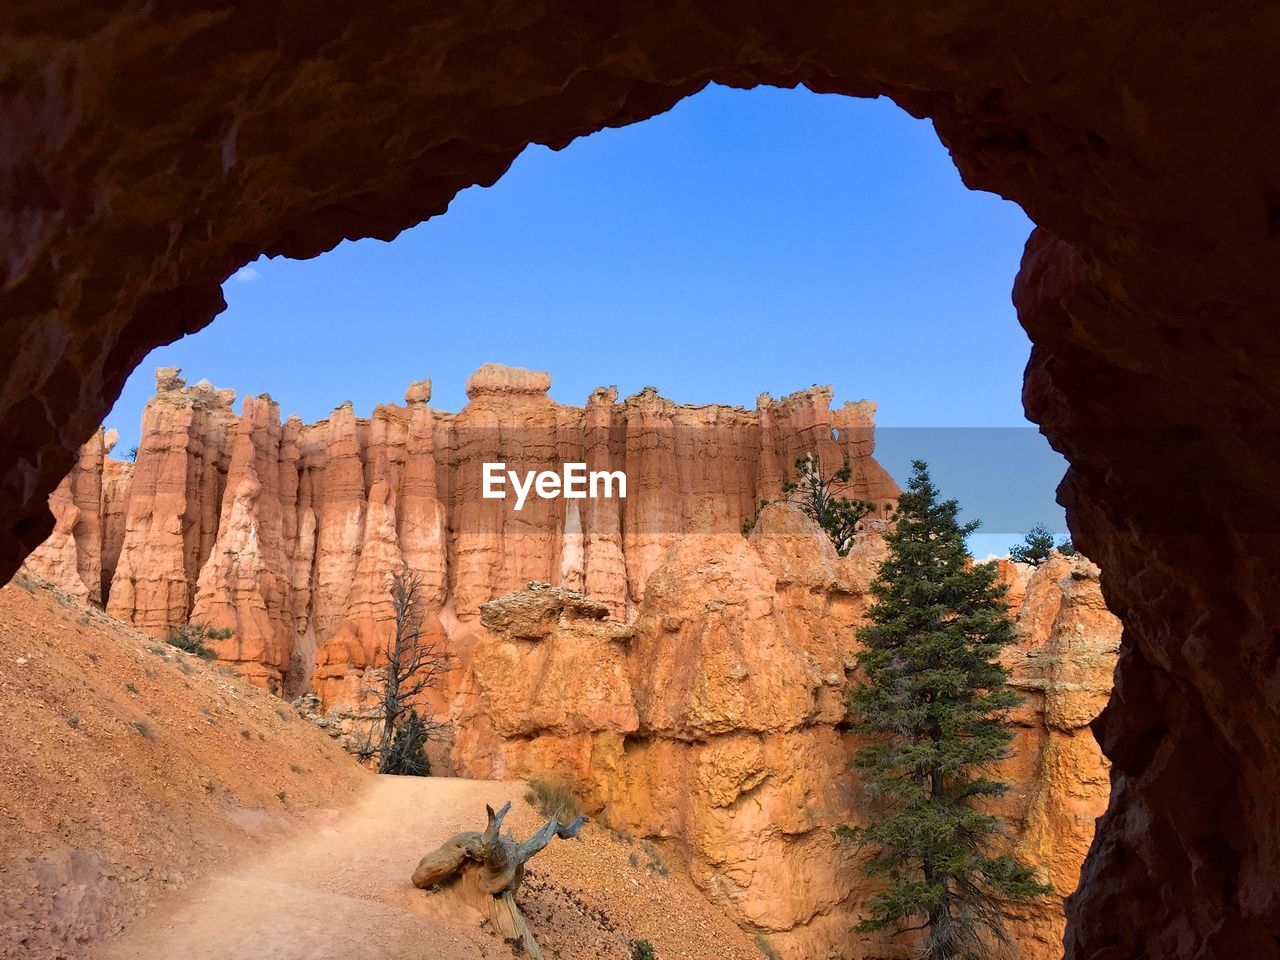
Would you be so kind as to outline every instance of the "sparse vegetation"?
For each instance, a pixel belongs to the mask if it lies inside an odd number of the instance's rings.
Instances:
[[[69,726],[73,729],[77,729],[79,726],[81,721],[79,716],[75,714],[71,714],[66,718]]]
[[[139,451],[139,447],[135,445],[126,452],[124,454],[124,459],[130,462],[136,462]]]
[[[378,695],[377,745],[368,747],[368,756],[378,756],[378,773],[422,776],[430,774],[430,765],[424,752],[425,742],[439,735],[441,725],[419,715],[413,705],[426,691],[435,687],[444,679],[451,659],[438,642],[423,635],[421,602],[422,578],[406,564],[389,576],[388,592],[391,600],[394,631],[384,650],[386,662]]]
[[[656,846],[649,839],[641,840],[640,846],[648,860],[647,867],[650,871],[662,877],[668,876],[669,870],[665,861]]]
[[[132,694],[137,694],[138,692],[136,685],[131,682],[127,682],[123,685],[126,691]]]
[[[132,722],[132,726],[140,736],[147,740],[154,740],[154,734],[150,724],[146,720],[140,719]]]
[[[1014,561],[1038,566],[1049,558],[1051,552],[1056,549],[1063,556],[1074,556],[1076,551],[1069,537],[1056,542],[1053,533],[1042,524],[1038,524],[1026,533],[1023,540],[1010,548],[1010,556]]]
[[[824,476],[820,457],[811,453],[796,460],[797,479],[783,483],[783,501],[797,506],[824,530],[841,556],[848,555],[855,539],[859,522],[874,508],[872,504],[842,495],[851,481],[851,468],[847,460],[832,475]],[[744,521],[742,533],[746,536],[750,534],[757,520]],[[760,510],[769,505],[770,501],[761,502]]]
[[[652,944],[646,939],[640,939],[632,942],[631,956],[632,960],[656,960],[656,955]]]
[[[189,623],[184,625],[168,637],[166,642],[173,647],[206,660],[216,659],[217,653],[207,644],[211,641],[225,640],[231,638],[234,632],[231,628],[216,629],[201,623]]]
[[[411,709],[405,720],[395,732],[392,739],[389,755],[384,763],[385,769],[381,772],[405,776],[431,776],[431,763],[424,750],[428,739],[428,731],[426,725],[417,712]]]
[[[528,788],[524,798],[527,803],[545,817],[558,816],[560,823],[570,823],[583,813],[581,802],[569,786],[537,778],[533,778],[528,783]]]

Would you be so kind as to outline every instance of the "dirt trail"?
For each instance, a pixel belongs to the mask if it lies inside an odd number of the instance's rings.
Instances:
[[[99,952],[103,958],[238,958],[242,957],[299,958],[479,958],[500,944],[465,934],[465,928],[437,908],[441,905],[408,885],[407,880],[421,854],[456,832],[474,827],[486,804],[512,795],[521,786],[435,778],[378,778],[353,806],[333,822],[283,841],[259,857],[227,869],[166,905]]]
[[[102,960],[237,960],[242,957],[281,960],[474,960],[512,956],[510,948],[479,927],[479,918],[446,893],[427,894],[412,888],[407,880],[420,857],[452,834],[484,825],[484,805],[514,801],[507,823],[521,839],[539,820],[523,799],[523,783],[451,779],[377,777],[347,810],[331,822],[277,843],[255,859],[224,870],[198,886],[158,905],[154,913],[95,954]],[[653,863],[659,853],[590,824],[579,840],[554,843],[535,860],[519,898],[549,958],[629,958],[631,938],[650,938],[661,958],[759,958],[750,940],[700,897],[688,880]]]
[[[324,823],[371,778],[323,732],[278,700],[196,657],[185,655],[22,573],[0,591],[0,959],[61,960],[83,956],[85,946],[126,929],[142,909],[206,877],[212,869],[316,821]]]
[[[448,896],[414,890],[407,881],[420,856],[456,832],[483,827],[485,803],[514,802],[506,823],[521,839],[540,823],[520,783],[375,777],[360,769],[331,739],[276,698],[126,626],[27,575],[0,590],[0,958],[35,960],[217,958],[221,960],[357,960],[510,958],[512,954]],[[660,960],[760,960],[753,941],[727,920],[657,848],[589,824],[577,841],[553,843],[532,862],[518,898],[549,960],[628,960],[632,938],[650,939]]]

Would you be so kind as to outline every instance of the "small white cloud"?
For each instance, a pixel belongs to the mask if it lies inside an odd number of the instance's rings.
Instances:
[[[260,275],[258,271],[253,267],[248,265],[241,268],[233,275],[231,279],[241,283],[250,283],[259,279]]]

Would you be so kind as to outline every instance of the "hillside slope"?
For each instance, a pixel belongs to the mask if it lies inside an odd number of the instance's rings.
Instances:
[[[159,960],[177,956],[223,960],[251,956],[344,960],[430,956],[438,960],[477,960],[511,954],[447,893],[426,894],[411,887],[409,877],[420,856],[454,833],[484,825],[484,803],[515,802],[506,824],[522,839],[540,823],[520,782],[376,777],[363,771],[318,728],[297,716],[287,703],[218,668],[139,633],[25,572],[0,591],[0,957]],[[577,840],[554,843],[533,861],[518,898],[549,959],[627,960],[634,939],[650,939],[662,960],[751,960],[761,955],[753,939],[707,902],[669,852],[590,823]]]
[[[285,703],[208,664],[135,631],[30,576],[22,574],[0,591],[0,957],[77,957],[83,944],[115,933],[161,893],[190,884],[221,859],[252,848],[300,823],[312,823],[371,778],[317,728],[296,716]]]

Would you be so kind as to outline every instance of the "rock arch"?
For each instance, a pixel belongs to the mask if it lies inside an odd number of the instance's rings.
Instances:
[[[1106,9],[1078,0],[1049,5],[968,0],[918,4],[738,1],[673,4],[519,4],[387,2],[355,5],[201,3],[163,6],[136,0],[87,5],[13,4],[0,15],[0,180],[7,206],[0,224],[0,336],[9,360],[0,373],[0,576],[7,577],[53,525],[44,502],[148,349],[204,327],[223,306],[219,282],[259,253],[312,257],[347,237],[386,237],[443,211],[460,188],[495,181],[528,142],[564,145],[577,136],[657,114],[708,83],[798,85],[836,94],[889,96],[913,114],[931,118],[968,184],[1018,201],[1036,222],[1013,293],[1034,347],[1023,392],[1027,411],[1072,464],[1060,490],[1078,543],[1104,567],[1107,599],[1127,624],[1116,693],[1097,730],[1114,765],[1114,794],[1073,906],[1066,950],[1070,958],[1268,955],[1280,934],[1280,768],[1277,499],[1277,296],[1280,292],[1280,144],[1276,6],[1143,0]]]

